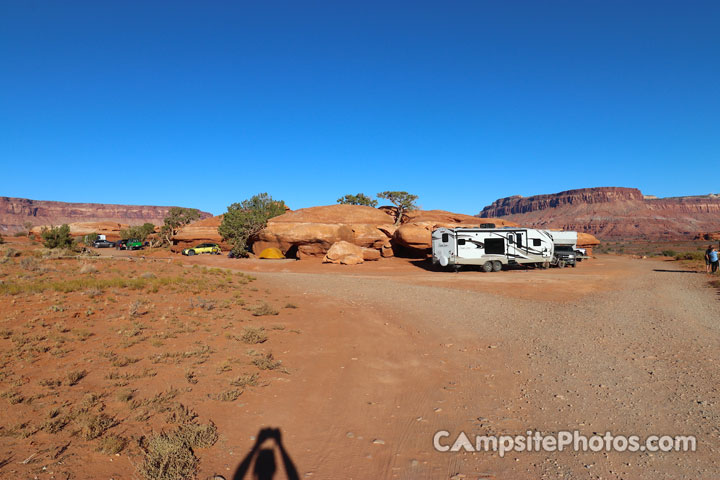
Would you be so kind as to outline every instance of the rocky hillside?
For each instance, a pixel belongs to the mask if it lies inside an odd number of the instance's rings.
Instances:
[[[26,221],[34,226],[49,225],[57,225],[65,223],[90,222],[114,222],[122,224],[137,225],[149,222],[157,225],[162,224],[170,206],[150,206],[80,203],[71,203],[51,201],[43,201],[20,198],[0,197],[0,233],[24,230]],[[201,212],[202,218],[211,217],[209,213]]]
[[[528,197],[516,196],[499,199],[483,209],[479,216],[505,218],[524,225],[546,228],[558,228],[589,233],[603,239],[630,239],[663,240],[693,238],[701,232],[710,232],[720,230],[720,195],[693,196],[661,198],[643,195],[637,188],[600,187],[580,189]]]

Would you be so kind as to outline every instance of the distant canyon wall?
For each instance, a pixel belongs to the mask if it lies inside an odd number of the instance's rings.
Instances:
[[[76,203],[36,200],[22,198],[0,197],[0,233],[24,230],[26,221],[34,226],[49,225],[59,225],[65,223],[88,222],[114,222],[122,224],[139,225],[148,222],[157,225],[162,224],[171,206],[152,206],[85,203]],[[213,215],[206,212],[201,212],[202,219]]]
[[[478,216],[505,218],[524,225],[542,228],[559,228],[589,233],[603,239],[629,239],[658,240],[691,239],[700,233],[720,230],[720,195],[713,194],[694,196],[659,198],[643,195],[639,189],[618,187],[601,187],[570,190],[553,194],[536,195],[528,197],[516,196],[499,199],[484,208]]]

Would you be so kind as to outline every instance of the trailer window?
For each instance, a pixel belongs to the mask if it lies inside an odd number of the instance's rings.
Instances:
[[[504,239],[500,238],[489,238],[484,241],[485,249],[485,254],[505,254],[505,243]]]
[[[533,245],[534,247],[538,247],[541,246],[541,240],[539,239],[533,239]]]
[[[507,236],[508,240],[508,243],[511,245],[515,243],[514,240],[514,236],[515,235],[511,234]]]
[[[442,242],[444,243],[448,243],[449,241],[449,234],[447,233],[443,233],[441,239]]]
[[[521,233],[517,233],[516,236],[517,247],[522,248],[523,246],[523,234]]]
[[[458,246],[465,245],[466,241],[465,239],[459,239],[458,238],[457,243]]]

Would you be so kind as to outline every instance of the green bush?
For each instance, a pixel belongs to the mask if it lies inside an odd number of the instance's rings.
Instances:
[[[695,252],[685,252],[676,254],[675,257],[676,260],[704,260],[704,252],[705,251],[701,252],[693,251]]]
[[[60,248],[72,248],[74,245],[74,240],[70,235],[70,226],[64,223],[62,226],[58,227],[53,226],[49,228],[43,228],[41,234],[44,246],[49,249]]]
[[[218,231],[225,241],[229,241],[233,245],[232,252],[235,256],[248,256],[249,243],[253,235],[257,234],[266,226],[269,219],[286,212],[285,202],[273,200],[267,193],[262,193],[240,203],[234,203],[228,207]]]
[[[365,206],[376,207],[379,202],[362,193],[359,193],[355,195],[349,194],[342,197],[337,200],[337,204],[343,204],[358,205]]]
[[[679,253],[673,250],[664,250],[660,252],[662,256],[671,257],[675,257]]]
[[[155,229],[155,225],[151,223],[146,223],[140,226],[134,226],[124,229],[120,231],[120,236],[122,240],[135,239],[144,242],[150,234],[154,233]]]
[[[87,235],[86,235],[83,240],[85,245],[91,246],[94,242],[98,240],[100,234],[96,233],[92,233]]]

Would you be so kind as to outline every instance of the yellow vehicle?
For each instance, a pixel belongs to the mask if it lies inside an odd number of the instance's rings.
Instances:
[[[185,249],[182,252],[183,255],[192,256],[198,254],[215,254],[219,255],[222,253],[221,249],[217,244],[211,243],[203,243],[191,248]]]

